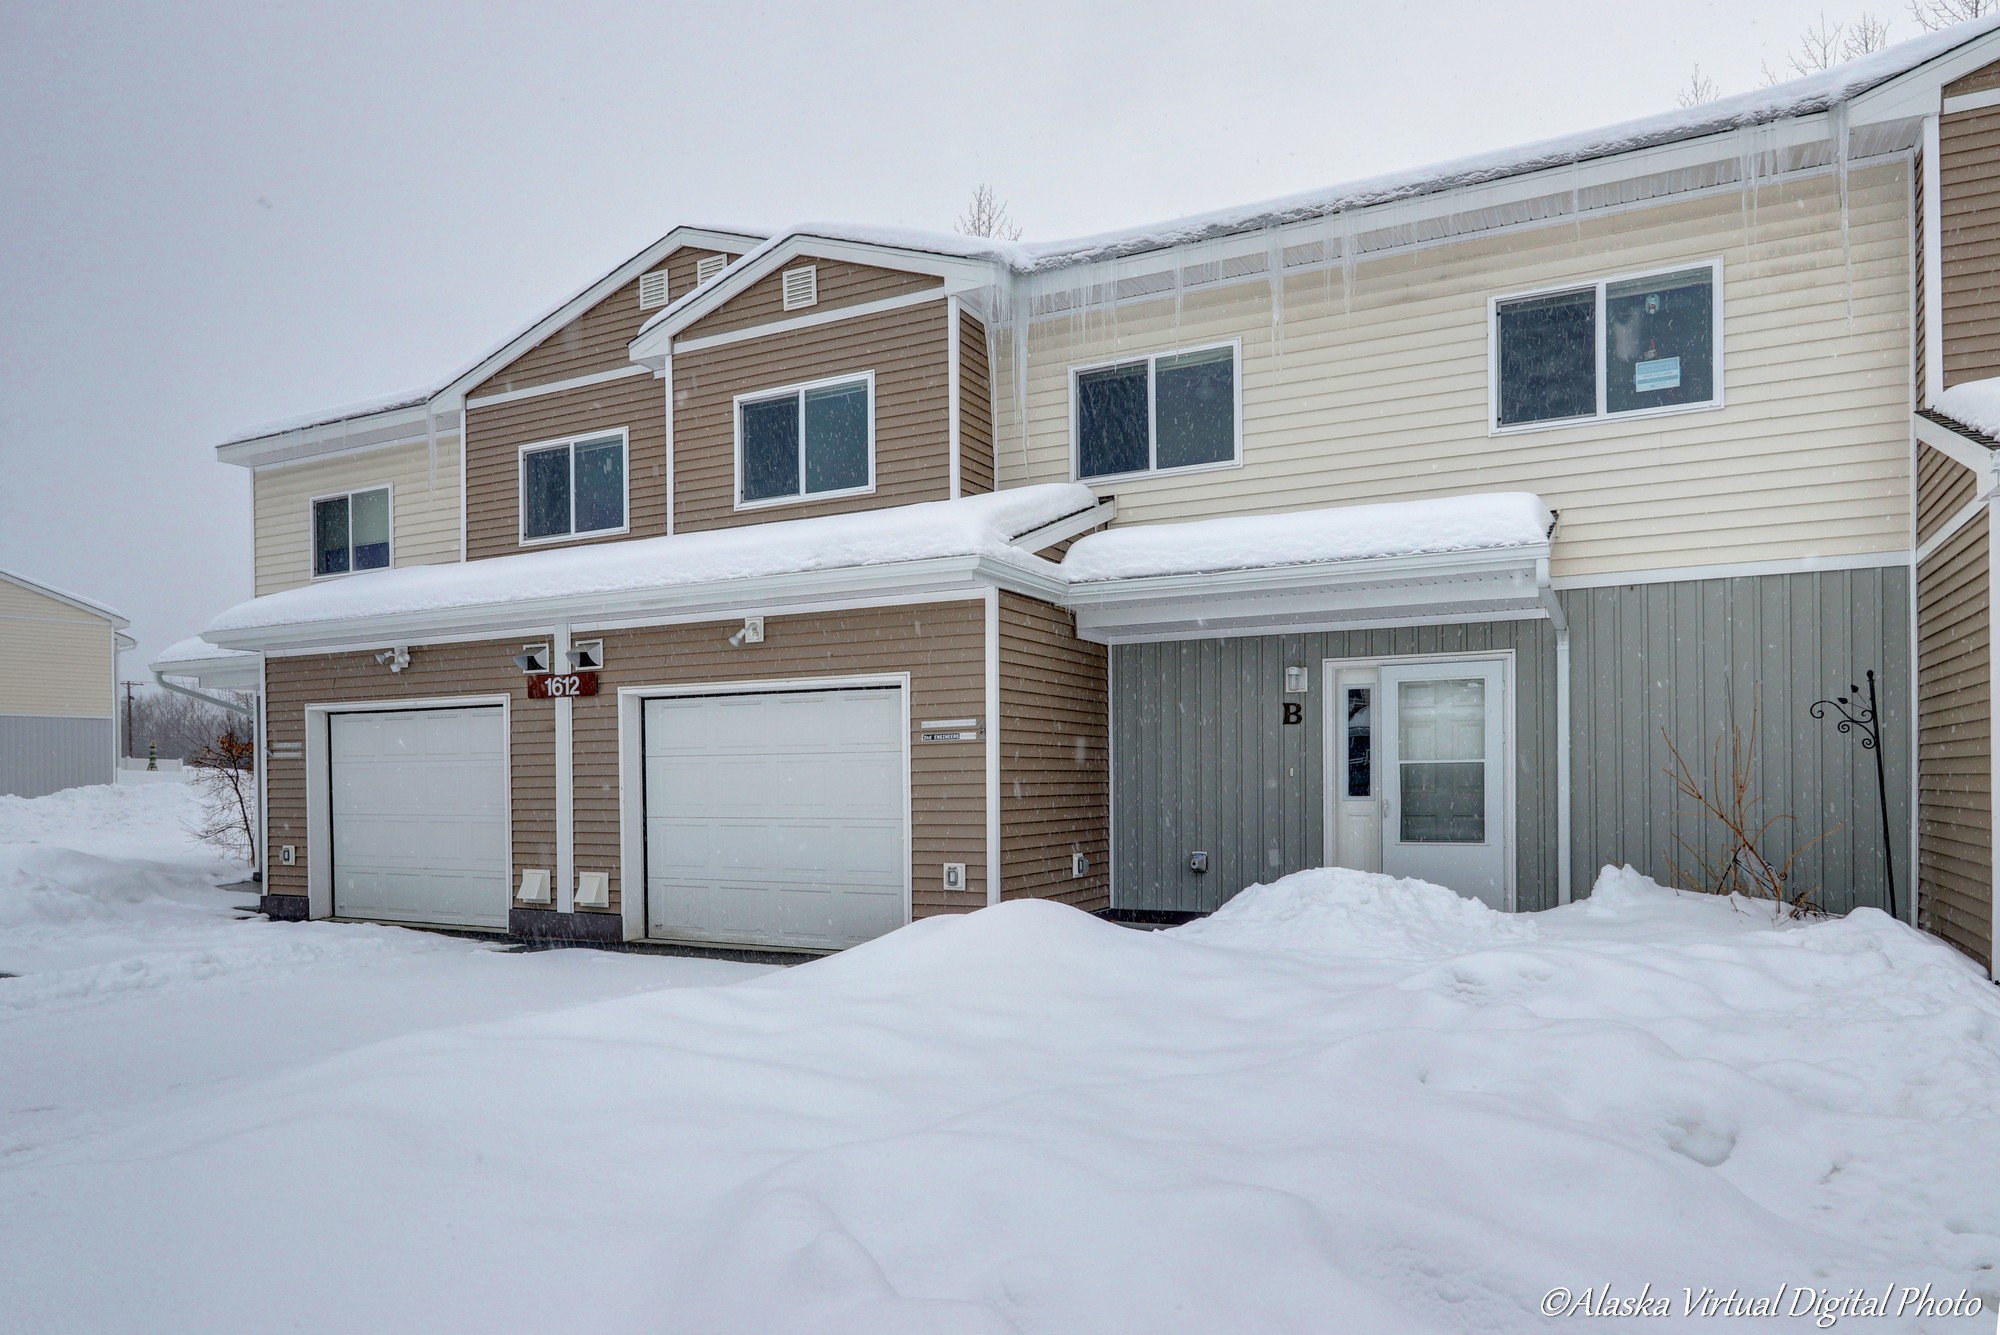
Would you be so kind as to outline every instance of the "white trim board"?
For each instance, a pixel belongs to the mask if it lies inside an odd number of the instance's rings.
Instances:
[[[558,381],[547,382],[466,400],[466,409],[480,408],[590,387],[638,375],[651,374],[651,368],[641,365],[629,364],[614,369]]]
[[[1913,558],[1911,551],[1899,549],[1891,551],[1790,559],[1600,573],[1554,577],[1551,582],[1555,589],[1564,590],[1763,576],[1868,569],[1910,565]]]
[[[912,293],[827,309],[817,309],[807,314],[787,316],[767,323],[705,336],[675,341],[671,346],[672,354],[684,354],[787,333],[844,320],[883,313],[949,298],[945,288],[941,286]],[[647,354],[641,365],[648,365],[666,354],[656,350]],[[640,359],[635,340],[634,357]]]

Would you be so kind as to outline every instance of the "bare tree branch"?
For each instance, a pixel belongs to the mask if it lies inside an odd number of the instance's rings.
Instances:
[[[1007,241],[1019,240],[1022,230],[1009,218],[1007,201],[998,200],[992,187],[982,182],[975,190],[965,213],[961,215],[954,225],[954,230],[963,235]]]
[[[1848,27],[1842,41],[1841,59],[1848,60],[1880,50],[1889,45],[1889,22],[1865,11]]]
[[[1693,68],[1688,84],[1677,95],[1677,104],[1683,108],[1692,108],[1715,100],[1720,94],[1714,79],[1704,74],[1697,62]]]
[[[1935,31],[1973,20],[1992,13],[2000,6],[2000,0],[1911,0],[1910,11],[1913,18],[1924,31]]]
[[[255,795],[255,744],[230,726],[187,760],[202,801],[202,813],[190,830],[197,838],[257,866]]]

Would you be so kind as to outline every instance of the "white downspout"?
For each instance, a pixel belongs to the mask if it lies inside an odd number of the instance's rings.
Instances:
[[[1572,902],[1571,805],[1571,656],[1570,629],[1558,595],[1551,582],[1548,559],[1544,557],[1537,561],[1537,581],[1540,600],[1555,632],[1557,757],[1556,774],[1559,904],[1566,905]]]

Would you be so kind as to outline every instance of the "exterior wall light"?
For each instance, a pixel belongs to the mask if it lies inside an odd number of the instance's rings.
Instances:
[[[409,666],[410,654],[407,647],[399,645],[378,653],[375,657],[376,663],[388,666],[392,673],[399,673]]]
[[[728,638],[728,643],[733,647],[741,647],[746,644],[762,644],[765,638],[765,625],[763,616],[751,616],[745,618],[742,627]]]
[[[546,643],[523,645],[523,652],[513,655],[513,661],[523,673],[530,674],[548,673],[551,667],[550,646]]]
[[[603,643],[601,639],[577,641],[568,653],[569,666],[572,671],[593,671],[601,668],[604,660]]]

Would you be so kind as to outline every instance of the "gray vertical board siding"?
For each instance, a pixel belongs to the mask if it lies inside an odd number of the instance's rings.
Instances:
[[[1114,779],[1114,905],[1120,909],[1211,911],[1246,886],[1323,864],[1323,827],[1325,682],[1318,668],[1326,660],[1515,650],[1517,873],[1519,905],[1527,910],[1556,903],[1555,732],[1554,633],[1548,622],[1539,619],[1121,645],[1111,648]],[[1302,665],[1312,670],[1312,689],[1302,697],[1284,694],[1284,668]],[[1283,725],[1282,705],[1290,699],[1305,706],[1302,725]],[[1188,871],[1188,854],[1206,850],[1211,870],[1201,875]]]
[[[1670,863],[1691,864],[1676,836],[1714,853],[1719,830],[1674,790],[1668,739],[1707,785],[1719,743],[1724,781],[1728,781],[1731,719],[1747,733],[1755,710],[1759,729],[1753,773],[1760,820],[1782,817],[1765,838],[1765,852],[1779,858],[1824,833],[1794,866],[1792,882],[1834,913],[1860,905],[1886,906],[1874,758],[1853,736],[1807,714],[1814,700],[1843,694],[1872,667],[1877,674],[1898,895],[1905,917],[1910,910],[1910,576],[1900,567],[1568,590],[1560,595],[1572,629],[1572,890],[1582,896],[1600,866],[1629,864],[1665,883],[1673,879]]]
[[[0,715],[0,795],[35,797],[77,786],[112,783],[114,779],[114,723],[112,719]]]

